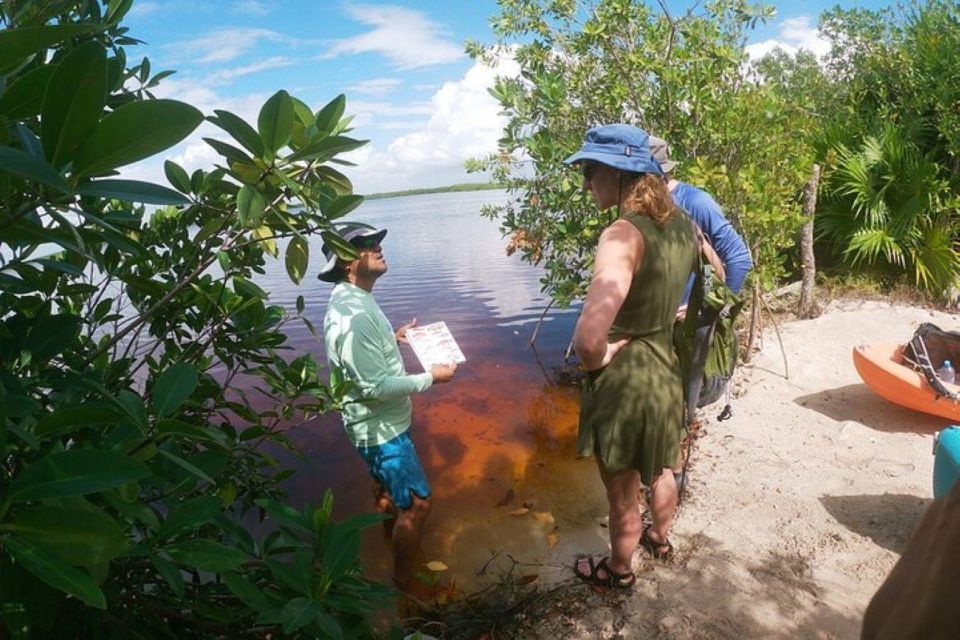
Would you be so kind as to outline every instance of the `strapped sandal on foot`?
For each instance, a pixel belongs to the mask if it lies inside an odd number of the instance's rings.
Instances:
[[[576,576],[581,580],[591,585],[601,587],[619,589],[629,589],[636,583],[636,576],[632,571],[624,574],[614,573],[607,564],[609,557],[603,557],[595,564],[592,556],[581,555],[576,558],[573,569]],[[586,559],[590,569],[589,573],[582,573],[579,568],[579,563],[581,559]],[[605,576],[598,575],[602,570]]]
[[[639,542],[640,546],[646,550],[654,559],[670,560],[674,554],[674,549],[668,538],[658,543],[651,538],[649,534],[652,525],[648,525],[644,529]]]

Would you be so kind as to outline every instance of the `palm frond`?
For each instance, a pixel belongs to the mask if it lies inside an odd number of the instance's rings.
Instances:
[[[872,266],[876,264],[879,258],[883,257],[889,262],[903,267],[905,259],[903,250],[895,238],[888,234],[884,228],[872,228],[870,229],[862,229],[853,234],[843,256],[854,266],[864,263]]]

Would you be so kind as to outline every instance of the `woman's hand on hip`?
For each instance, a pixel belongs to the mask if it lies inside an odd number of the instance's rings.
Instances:
[[[606,351],[602,360],[598,368],[602,368],[608,365],[619,351],[632,340],[629,338],[624,338],[615,342],[608,342],[606,346]]]

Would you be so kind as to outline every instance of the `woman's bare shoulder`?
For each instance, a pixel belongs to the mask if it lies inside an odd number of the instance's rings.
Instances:
[[[602,233],[600,239],[600,243],[642,243],[643,239],[643,234],[637,226],[625,219],[620,218],[609,225]]]

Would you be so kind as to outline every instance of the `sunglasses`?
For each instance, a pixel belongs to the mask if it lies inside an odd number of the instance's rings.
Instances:
[[[357,248],[361,250],[369,250],[377,248],[379,245],[379,241],[374,237],[360,237],[352,240],[351,243]]]
[[[591,181],[597,170],[599,166],[599,163],[590,161],[585,161],[581,163],[581,172],[584,178],[587,182]]]

